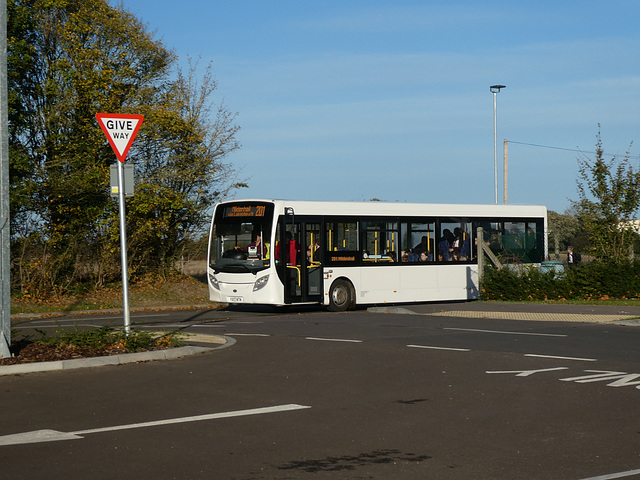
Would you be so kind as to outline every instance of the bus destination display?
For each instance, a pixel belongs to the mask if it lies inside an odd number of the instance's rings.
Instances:
[[[231,205],[229,206],[225,206],[223,216],[225,218],[243,218],[260,217],[264,217],[266,212],[266,205]]]

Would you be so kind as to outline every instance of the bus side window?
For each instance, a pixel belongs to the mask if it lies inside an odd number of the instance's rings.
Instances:
[[[358,223],[353,221],[335,221],[335,222],[326,222],[326,234],[327,242],[326,251],[355,251],[359,250],[359,246]]]
[[[438,261],[464,262],[469,261],[472,255],[471,248],[471,222],[465,219],[446,219],[440,223],[440,227],[438,241]]]
[[[434,259],[435,245],[435,223],[426,221],[417,221],[409,223],[402,223],[400,228],[401,234],[401,241],[400,243],[403,253],[402,257],[404,262],[413,263],[419,262],[422,263],[432,262]]]

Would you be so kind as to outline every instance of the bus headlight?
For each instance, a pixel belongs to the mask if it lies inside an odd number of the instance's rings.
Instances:
[[[220,290],[220,287],[218,282],[214,275],[210,273],[209,275],[209,279],[212,286],[214,288],[217,290]]]
[[[256,280],[253,287],[253,291],[255,291],[259,290],[264,287],[267,283],[270,275],[266,275]]]

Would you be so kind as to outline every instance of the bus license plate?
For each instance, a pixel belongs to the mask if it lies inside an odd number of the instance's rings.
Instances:
[[[242,303],[243,301],[243,297],[239,296],[235,296],[231,297],[228,297],[228,301],[231,303]]]

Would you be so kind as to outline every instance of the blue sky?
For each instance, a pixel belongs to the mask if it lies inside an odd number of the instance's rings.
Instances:
[[[188,57],[199,58],[202,65],[212,61],[218,89],[214,100],[238,115],[240,149],[227,158],[251,186],[238,192],[236,197],[358,201],[374,198],[390,201],[461,203],[495,203],[493,98],[489,85],[507,85],[497,96],[499,187],[499,203],[503,203],[502,148],[504,138],[509,140],[508,202],[512,204],[541,204],[563,213],[577,197],[578,149],[592,158],[599,124],[606,158],[627,152],[631,143],[640,139],[640,3],[635,0],[506,2],[377,0],[366,1],[190,0],[122,0],[123,6],[141,20],[170,49],[186,62]],[[630,151],[637,168],[639,149],[636,142]]]

